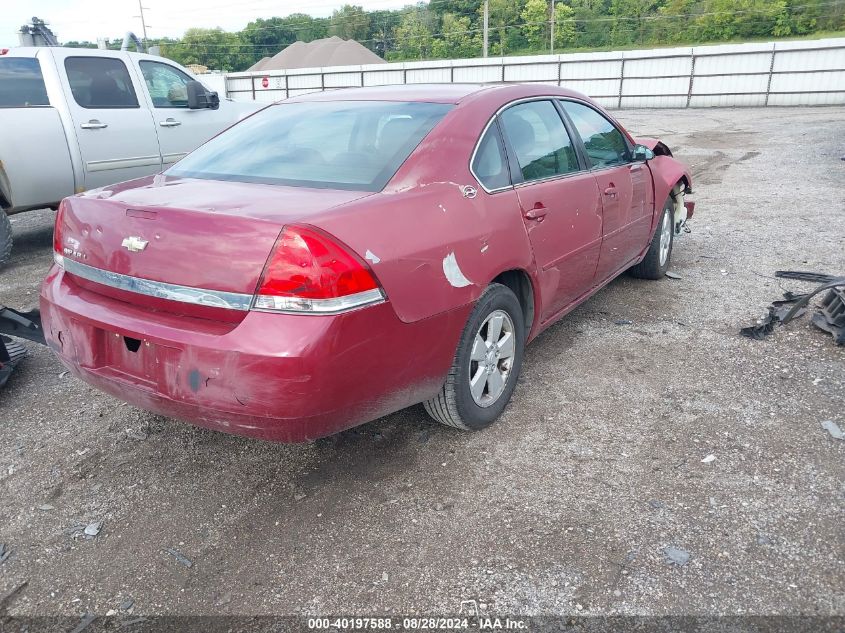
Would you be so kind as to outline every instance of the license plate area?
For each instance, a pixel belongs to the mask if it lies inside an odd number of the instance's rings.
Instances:
[[[156,344],[148,340],[128,336],[118,333],[96,329],[94,350],[91,367],[101,374],[105,374],[150,390],[157,390],[166,373],[166,369],[178,353],[176,349]]]

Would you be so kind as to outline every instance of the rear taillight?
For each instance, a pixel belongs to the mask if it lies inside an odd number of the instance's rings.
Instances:
[[[53,237],[54,259],[55,263],[60,266],[64,266],[64,261],[62,241],[63,219],[64,221],[65,203],[63,199],[59,205],[55,220]]]
[[[301,313],[335,313],[383,301],[384,296],[371,270],[359,257],[325,233],[316,228],[292,225],[284,228],[266,264],[253,304],[253,309]]]

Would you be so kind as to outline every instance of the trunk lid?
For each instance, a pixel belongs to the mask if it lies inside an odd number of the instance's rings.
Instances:
[[[60,236],[65,257],[94,268],[125,276],[191,288],[250,295],[254,293],[266,261],[283,226],[291,222],[308,222],[318,214],[336,206],[366,196],[370,193],[165,177],[158,175],[83,194],[65,200]],[[89,288],[114,296],[105,286],[86,284]],[[125,292],[116,298],[127,298]]]

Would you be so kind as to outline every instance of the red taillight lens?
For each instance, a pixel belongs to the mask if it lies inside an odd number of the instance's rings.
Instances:
[[[54,259],[57,264],[63,265],[63,257],[62,234],[63,224],[65,209],[65,203],[63,199],[59,205],[54,226],[53,244],[54,252]]]
[[[376,280],[366,263],[325,233],[312,227],[288,226],[283,230],[265,267],[254,303],[255,309],[302,312],[331,313],[382,301],[383,296]]]

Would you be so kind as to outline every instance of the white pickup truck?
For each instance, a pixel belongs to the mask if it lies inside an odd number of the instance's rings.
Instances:
[[[165,58],[133,52],[55,47],[25,47],[0,50],[0,267],[9,259],[12,245],[11,225],[8,215],[36,208],[56,207],[62,198],[82,191],[159,172],[219,132],[265,105],[221,100],[183,67]]]

